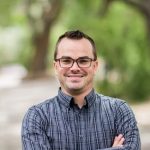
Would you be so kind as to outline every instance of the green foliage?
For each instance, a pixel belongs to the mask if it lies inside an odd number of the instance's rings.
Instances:
[[[141,15],[134,10],[130,8],[130,9],[123,5],[119,3],[118,4],[114,4],[105,19],[103,28],[102,33],[104,30],[106,38],[100,36],[96,39],[101,39],[100,45],[102,49],[101,53],[105,58],[107,62],[108,67],[110,71],[115,68],[119,69],[122,77],[122,83],[114,85],[113,84],[114,88],[112,88],[112,83],[107,82],[107,87],[105,87],[106,80],[103,82],[99,88],[101,91],[101,87],[105,92],[103,93],[109,94],[113,96],[115,92],[115,96],[124,97],[137,101],[140,101],[148,98],[150,93],[149,94],[150,88],[149,89],[150,78],[149,80],[150,75],[150,71],[147,66],[150,63],[148,42],[146,38],[146,34],[144,21]],[[113,90],[117,88],[117,92]],[[105,27],[107,30],[106,32]]]
[[[2,0],[0,6],[0,26],[7,26],[12,22],[12,18],[13,14],[12,11],[13,13],[16,8],[17,8],[18,0]]]
[[[12,0],[14,1],[8,0],[3,0],[0,6],[0,40],[1,38],[0,45],[0,65],[14,63],[20,63],[26,66],[27,66],[29,56],[31,55],[31,51],[30,50],[30,55],[27,55],[27,50],[29,45],[28,38],[27,34],[29,34],[29,31],[27,31],[27,21],[26,17],[24,13],[24,7],[22,2],[18,0]],[[26,55],[21,55],[24,53]],[[24,59],[25,57],[26,59],[26,60]]]
[[[144,17],[136,10],[121,3],[117,2],[112,4],[107,13],[102,17],[98,15],[99,10],[98,10],[101,3],[100,1],[96,0],[94,2],[82,0],[80,1],[72,1],[66,4],[67,8],[72,8],[66,10],[62,19],[61,23],[63,22],[65,27],[70,30],[75,29],[80,29],[92,36],[96,42],[98,54],[104,58],[106,62],[107,68],[107,73],[111,74],[112,70],[117,70],[121,80],[112,83],[106,74],[105,80],[97,83],[97,89],[102,93],[112,96],[125,98],[133,100],[143,100],[149,97],[149,80],[150,70],[147,69],[150,62],[150,56],[149,47],[146,35],[146,30]]]
[[[59,20],[55,25],[52,31],[52,35],[50,45],[50,49],[54,49],[54,47],[57,37],[62,33],[67,30],[74,30],[79,29],[92,36],[95,39],[98,55],[104,58],[107,67],[105,71],[106,71],[106,75],[103,81],[97,81],[96,84],[97,89],[100,93],[116,97],[124,98],[139,101],[149,98],[150,94],[150,66],[149,68],[150,60],[150,52],[149,41],[147,40],[146,33],[145,19],[138,11],[133,8],[123,4],[119,2],[114,2],[103,17],[99,15],[99,10],[102,6],[102,1],[96,0],[93,1],[89,0],[76,0],[66,1],[64,0],[64,7]],[[11,50],[15,53],[13,61],[17,61],[23,64],[28,68],[29,64],[31,58],[33,54],[30,35],[30,31],[27,27],[27,20],[22,10],[23,6],[19,5],[19,1],[17,0],[12,1],[6,0],[0,5],[0,24],[2,28],[7,25],[20,26],[24,32],[23,33],[21,41],[19,41],[20,45],[17,50]],[[6,58],[2,56],[7,56],[5,49],[0,48],[0,57],[1,55],[0,63],[3,63],[7,60],[7,62],[12,62],[12,59],[4,59]],[[118,75],[119,75],[119,79],[115,81],[112,81],[109,76],[115,70]],[[52,52],[50,51],[50,58],[52,58]]]
[[[149,87],[150,83],[150,71],[146,70],[142,65],[140,68],[140,66],[134,70],[133,74],[126,84],[126,89],[128,89],[128,93],[124,92],[129,95],[129,97],[135,101],[141,101],[142,99],[146,99],[147,97],[148,95],[149,97],[150,85]]]
[[[123,88],[124,85],[120,82],[114,83],[108,81],[108,80],[103,80],[101,83],[100,81],[96,82],[96,86],[95,84],[97,91],[98,91],[102,94],[108,95],[114,97],[123,97],[124,91],[124,86]]]
[[[30,65],[33,55],[33,51],[34,53],[33,48],[30,42],[31,42],[30,39],[30,37],[29,37],[25,39],[24,39],[22,43],[23,43],[21,50],[19,51],[16,57],[16,62],[18,62],[24,66],[25,66],[28,71],[29,69],[31,65],[31,63]]]

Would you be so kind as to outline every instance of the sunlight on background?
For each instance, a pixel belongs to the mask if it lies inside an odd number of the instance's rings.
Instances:
[[[0,68],[0,89],[7,88],[11,88],[16,87],[20,84],[21,84],[23,78],[27,75],[27,71],[22,65],[18,64],[12,64],[10,65],[4,66]]]

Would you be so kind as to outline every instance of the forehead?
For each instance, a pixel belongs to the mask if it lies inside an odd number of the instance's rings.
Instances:
[[[88,40],[84,38],[80,39],[75,40],[77,39],[73,39],[63,38],[58,45],[57,52],[57,57],[59,58],[63,56],[68,56],[74,58],[76,58],[84,56],[93,57],[93,48],[89,40]]]

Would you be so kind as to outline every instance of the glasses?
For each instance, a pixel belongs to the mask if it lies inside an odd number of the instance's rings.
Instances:
[[[95,61],[95,59],[90,58],[86,57],[88,58],[80,58],[76,59],[68,58],[63,58],[55,59],[55,61],[59,61],[60,67],[65,68],[71,68],[73,66],[74,62],[76,62],[79,68],[87,68],[91,66],[92,61]]]

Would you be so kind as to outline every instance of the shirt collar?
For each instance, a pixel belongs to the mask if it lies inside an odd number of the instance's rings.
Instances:
[[[59,88],[58,95],[58,99],[60,103],[64,105],[64,106],[69,108],[71,106],[73,99],[73,97],[66,94],[60,89],[62,88]],[[92,89],[90,93],[86,96],[85,97],[86,102],[86,106],[89,107],[92,105],[96,98],[96,95],[94,89]]]
[[[86,100],[87,102],[89,108],[95,101],[96,99],[96,94],[93,88],[90,93],[86,96],[85,97]]]

